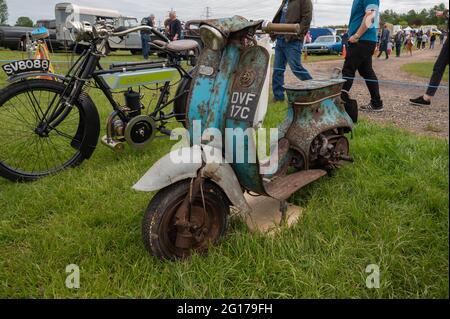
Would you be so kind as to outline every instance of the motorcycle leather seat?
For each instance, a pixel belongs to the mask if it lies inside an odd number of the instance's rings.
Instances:
[[[161,40],[156,40],[152,41],[152,43],[159,47],[165,48],[168,43],[165,42]]]
[[[175,52],[180,52],[192,50],[198,48],[198,44],[196,41],[192,40],[176,40],[178,41],[173,41],[167,44],[165,48],[168,50]]]

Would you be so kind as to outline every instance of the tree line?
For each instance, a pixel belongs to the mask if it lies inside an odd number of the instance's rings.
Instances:
[[[7,0],[0,0],[0,25],[4,25],[7,23],[9,15],[8,12],[8,7],[6,1]],[[29,27],[33,27],[34,23],[29,17],[25,17],[23,16],[18,18],[15,24],[15,26]]]
[[[424,25],[435,25],[443,28],[447,28],[445,19],[441,17],[440,18],[436,17],[436,11],[444,11],[446,8],[444,2],[429,9],[424,9],[420,11],[411,10],[406,13],[397,13],[392,10],[386,10],[382,12],[380,17],[382,22],[389,23],[396,25],[400,25],[403,27],[411,26],[412,27],[418,27]]]

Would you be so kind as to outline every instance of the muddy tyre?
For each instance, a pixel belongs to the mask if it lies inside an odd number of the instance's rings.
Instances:
[[[177,210],[189,192],[191,183],[189,179],[170,186],[160,191],[151,201],[144,215],[142,226],[142,234],[144,243],[146,248],[150,254],[162,260],[176,260],[188,258],[194,252],[201,254],[205,254],[210,246],[216,244],[223,236],[227,229],[230,207],[229,200],[220,188],[215,184],[207,181],[203,183],[203,187],[204,201],[206,210],[204,209],[201,191],[193,200],[191,211],[191,223],[195,225],[194,238],[192,242],[192,246],[188,249],[182,249],[175,246],[178,231],[175,225],[175,217]]]

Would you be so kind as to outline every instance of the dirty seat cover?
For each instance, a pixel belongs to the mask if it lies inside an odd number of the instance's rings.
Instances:
[[[191,50],[198,48],[198,44],[196,41],[192,40],[176,40],[178,41],[173,41],[168,44],[166,44],[165,49],[175,52],[179,52]]]

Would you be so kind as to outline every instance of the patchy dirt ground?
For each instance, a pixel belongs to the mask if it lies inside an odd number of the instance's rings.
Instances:
[[[440,46],[434,50],[430,50],[416,51],[412,57],[405,55],[399,58],[393,56],[388,60],[374,58],[374,68],[380,81],[380,91],[385,104],[385,111],[382,113],[360,113],[362,117],[365,117],[378,122],[391,124],[419,134],[445,138],[449,139],[449,93],[448,89],[439,89],[431,107],[423,107],[411,105],[408,99],[419,96],[425,92],[426,87],[408,86],[408,84],[415,85],[428,85],[428,79],[415,76],[402,71],[400,66],[410,63],[435,61],[440,51]],[[343,68],[343,60],[312,63],[304,63],[305,67],[312,73],[313,77],[322,77],[326,74],[330,74],[335,67]],[[367,103],[370,97],[364,81],[356,80],[352,89],[352,97],[357,99],[360,104]],[[286,82],[291,83],[298,81],[290,71],[287,76]],[[389,82],[398,81],[403,84],[395,84]],[[442,82],[441,86],[448,86],[448,83]],[[390,81],[384,84],[383,81]]]

